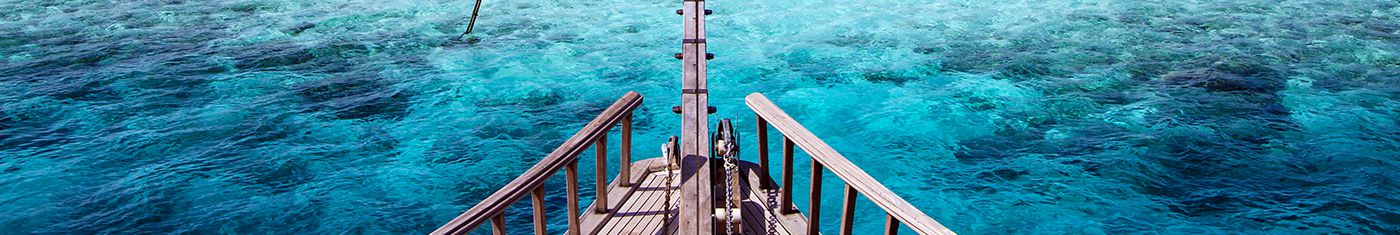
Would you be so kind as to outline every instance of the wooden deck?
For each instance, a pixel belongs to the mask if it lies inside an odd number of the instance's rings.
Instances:
[[[681,198],[677,216],[684,218],[679,221],[680,227],[678,235],[703,235],[714,234],[715,225],[711,219],[713,212],[713,181],[710,174],[695,174],[695,172],[711,172],[710,151],[711,146],[710,139],[709,109],[707,82],[707,50],[705,24],[705,3],[701,0],[685,0],[681,9],[683,32],[681,40],[682,65],[681,98],[680,163],[682,171],[689,175],[680,187]]]
[[[634,92],[627,92],[558,148],[507,185],[430,234],[465,234],[489,221],[493,234],[505,234],[505,209],[528,195],[533,208],[532,221],[537,235],[549,234],[545,227],[544,183],[557,172],[564,170],[567,206],[568,234],[726,234],[724,225],[713,218],[714,210],[724,208],[724,187],[725,178],[709,170],[708,150],[671,145],[680,153],[691,154],[680,161],[680,169],[668,171],[680,173],[670,185],[665,185],[665,173],[662,159],[648,159],[631,164],[631,130],[632,114],[642,102],[642,97]],[[743,222],[740,231],[745,234],[818,234],[820,215],[822,172],[831,172],[846,186],[843,195],[839,235],[851,235],[857,196],[862,195],[885,211],[885,234],[897,234],[901,224],[921,235],[950,235],[954,233],[891,191],[818,138],[761,94],[755,93],[746,97],[746,103],[756,115],[758,163],[738,162],[741,182],[737,187],[742,198],[737,199]],[[792,205],[794,153],[799,149],[812,158],[809,208],[801,213]],[[596,150],[596,198],[587,209],[580,211],[578,156],[590,146]],[[782,136],[781,185],[775,184],[769,174],[768,129],[776,129]],[[609,160],[607,132],[616,125],[621,125],[619,148],[620,173],[609,182],[606,167]],[[668,209],[664,196],[668,188],[675,189],[673,202]],[[688,109],[686,118],[703,117],[701,110]],[[708,144],[708,138],[693,136],[690,144]],[[688,120],[688,127],[697,127],[698,118]],[[687,134],[691,131],[708,132],[703,127],[698,130],[682,130]]]
[[[660,157],[631,163],[632,116],[643,100],[637,92],[626,93],[561,145],[511,182],[430,234],[465,234],[490,221],[493,234],[505,235],[505,209],[528,195],[531,203],[534,234],[546,235],[544,189],[546,181],[561,170],[565,173],[567,234],[662,234],[703,235],[727,233],[724,219],[714,219],[717,208],[725,215],[725,206],[736,199],[742,219],[740,234],[818,234],[823,172],[830,171],[846,185],[843,195],[839,235],[852,235],[857,195],[863,195],[885,212],[884,234],[897,234],[902,223],[917,234],[956,234],[892,192],[813,134],[761,94],[755,93],[746,97],[746,103],[756,116],[758,164],[740,161],[738,194],[743,197],[726,197],[724,174],[712,173],[712,166],[721,168],[710,155],[712,149],[707,82],[707,48],[705,32],[705,4],[703,0],[684,0],[679,13],[683,16],[680,60],[682,65],[680,104],[673,109],[681,115],[680,135],[670,137],[679,144],[671,145],[680,169],[669,169]],[[794,154],[799,148],[812,158],[808,209],[800,213],[792,203],[794,169]],[[578,164],[580,154],[590,147],[596,149],[595,199],[587,209],[580,211]],[[769,174],[768,142],[770,126],[782,135],[781,185],[775,184]],[[608,132],[616,125],[621,125],[618,144],[619,175],[610,182],[608,178]],[[667,185],[668,174],[673,181]]]
[[[616,182],[609,187],[610,196],[623,196],[615,200],[607,213],[585,213],[582,218],[585,226],[582,231],[587,234],[678,234],[677,211],[679,204],[681,179],[691,177],[683,177],[680,170],[671,170],[673,180],[671,185],[667,186],[664,181],[668,174],[662,159],[654,158],[635,162],[632,187],[621,187]],[[740,162],[740,170],[745,179],[741,181],[739,193],[745,197],[741,206],[743,210],[743,219],[742,234],[805,234],[807,226],[805,218],[799,213],[786,214],[776,213],[775,207],[778,203],[778,193],[777,189],[765,190],[756,187],[763,179],[757,171],[758,165],[748,162]],[[673,190],[669,209],[665,209],[666,191],[668,187]],[[717,225],[716,233],[724,232],[724,225]],[[596,204],[584,211],[594,212]],[[774,221],[771,227],[769,221]]]

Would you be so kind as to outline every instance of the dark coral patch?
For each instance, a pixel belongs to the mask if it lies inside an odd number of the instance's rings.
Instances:
[[[336,117],[342,119],[356,119],[372,117],[380,117],[396,119],[404,115],[407,111],[410,96],[406,92],[392,86],[391,82],[384,78],[376,76],[350,75],[336,78],[332,78],[301,85],[295,88],[297,94],[304,98],[314,110],[333,112]]]

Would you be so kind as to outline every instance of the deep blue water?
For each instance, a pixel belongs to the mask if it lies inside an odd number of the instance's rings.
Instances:
[[[720,117],[735,117],[749,136],[753,117],[742,104],[744,94],[762,92],[890,188],[953,230],[966,234],[1304,233],[1395,234],[1400,232],[1400,7],[1396,1],[1083,1],[772,0],[710,2],[711,97]],[[488,195],[548,153],[620,94],[634,89],[648,98],[638,115],[635,154],[654,157],[656,146],[678,130],[678,118],[668,110],[678,101],[680,66],[670,55],[679,49],[680,19],[672,13],[680,1],[548,1],[486,0],[473,43],[452,39],[463,30],[471,1],[305,1],[271,0],[190,1],[0,0],[0,234],[186,233],[217,234],[418,234],[432,230]],[[857,230],[875,231],[884,218],[876,206],[861,200]],[[526,202],[511,212],[512,232],[527,232]],[[825,203],[824,228],[836,229],[839,203]],[[828,173],[825,200],[838,202],[841,184]],[[555,199],[563,194],[562,176],[555,177],[548,192]],[[800,156],[798,187],[807,187],[806,163]],[[564,217],[550,217],[553,231],[562,231]],[[583,167],[583,185],[592,185],[591,168]],[[563,211],[563,200],[551,200],[549,211]]]

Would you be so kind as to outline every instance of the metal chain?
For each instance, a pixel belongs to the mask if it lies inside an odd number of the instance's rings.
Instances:
[[[735,234],[733,230],[734,214],[734,209],[735,207],[733,199],[733,186],[737,182],[734,176],[737,167],[734,162],[732,154],[729,154],[724,157],[725,163],[724,162],[726,182],[725,188],[726,192],[725,200],[726,202],[726,234]]]
[[[778,222],[776,217],[778,213],[782,213],[781,207],[780,209],[777,201],[778,189],[766,189],[768,207],[770,210],[769,217],[768,215],[766,221],[768,234],[777,234],[777,226],[776,228]],[[773,208],[779,208],[775,212]]]
[[[735,234],[734,223],[736,222],[735,215],[738,208],[735,204],[734,191],[738,181],[737,176],[738,167],[736,160],[739,150],[738,146],[737,134],[734,132],[732,124],[728,119],[723,119],[719,125],[719,133],[717,133],[716,152],[723,160],[724,175],[725,203],[725,216],[724,220],[726,228],[726,234]]]
[[[669,222],[672,209],[671,203],[673,199],[673,183],[674,173],[668,166],[666,177],[664,181],[666,189],[665,190],[665,197],[664,202],[665,212],[666,218],[663,219]]]
[[[671,212],[672,208],[671,203],[673,196],[673,183],[674,173],[671,166],[678,163],[674,162],[675,153],[672,147],[676,144],[673,140],[665,144],[662,145],[662,150],[666,165],[664,169],[667,172],[664,180],[665,185],[664,186],[665,199],[663,201],[664,210],[663,223],[663,228],[669,227],[669,223],[671,222]]]

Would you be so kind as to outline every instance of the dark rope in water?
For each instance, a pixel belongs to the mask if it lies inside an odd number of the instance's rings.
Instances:
[[[478,12],[480,8],[482,1],[483,0],[476,0],[475,4],[469,23],[467,30],[458,37],[464,37],[472,32],[473,28],[474,28],[474,24],[478,16]]]

